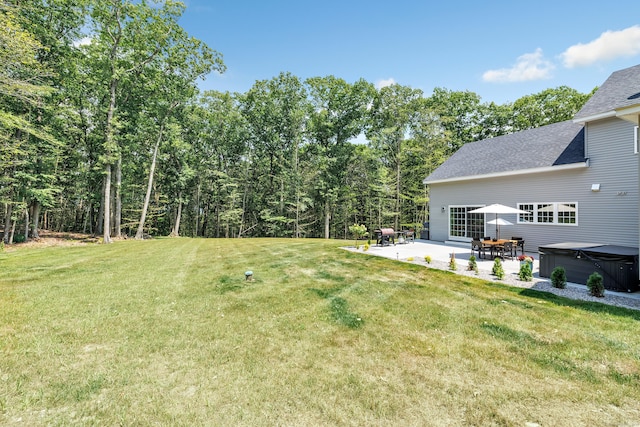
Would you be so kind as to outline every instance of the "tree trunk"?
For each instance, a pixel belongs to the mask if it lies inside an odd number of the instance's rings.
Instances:
[[[103,204],[103,237],[103,243],[111,243],[110,231],[111,223],[110,225],[111,199],[110,189],[111,187],[111,165],[107,164],[105,167],[104,185]]]
[[[103,233],[104,211],[105,204],[104,199],[105,190],[104,188],[106,181],[103,175],[101,193],[101,198],[100,203],[98,208],[97,219],[95,224],[96,232],[98,235]]]
[[[5,244],[9,244],[10,230],[12,224],[12,220],[11,220],[13,209],[13,205],[11,202],[7,202],[6,205],[6,212],[4,226],[3,236],[3,240]]]
[[[103,230],[103,243],[111,243],[111,238],[110,234],[111,230],[111,225],[110,221],[111,217],[111,173],[112,175],[111,156],[113,153],[113,118],[116,106],[116,94],[118,82],[114,77],[110,83],[110,100],[107,115],[105,141],[106,162],[105,169],[104,195]],[[112,55],[112,60],[115,60],[115,46]]]
[[[399,230],[399,224],[401,213],[401,196],[400,198],[401,190],[401,165],[400,158],[401,140],[399,139],[397,143],[396,168],[396,190],[395,213],[395,230]]]
[[[34,239],[39,239],[39,231],[38,233],[39,225],[39,219],[41,208],[41,204],[37,201],[33,201],[31,207],[31,211],[32,225],[31,234]]]
[[[154,174],[156,166],[157,156],[161,139],[162,138],[163,128],[164,125],[161,125],[156,143],[154,149],[152,159],[151,167],[149,172],[148,183],[147,188],[140,220],[136,234],[135,239],[139,240],[143,238],[144,234],[144,226],[147,212],[150,200],[151,192],[153,185]]]
[[[178,196],[179,202],[178,200],[178,205],[176,217],[173,229],[171,233],[172,238],[173,237],[179,237],[179,230],[181,218],[182,206],[182,192],[180,191]]]
[[[8,244],[13,244],[15,234],[16,222],[18,221],[12,220],[11,223],[11,229]]]
[[[196,212],[195,233],[195,237],[199,237],[200,215],[200,201],[201,185],[200,181],[198,181],[196,199]]]
[[[121,214],[122,210],[121,195],[122,171],[122,156],[119,156],[117,161],[116,168],[115,196],[115,207],[114,220],[115,238],[121,238],[122,235],[121,230]]]
[[[29,213],[29,209],[27,208],[25,208],[25,226],[24,233],[25,231],[24,240],[26,243],[29,239],[29,230],[30,222]]]
[[[329,239],[330,237],[330,218],[331,220],[330,205],[328,198],[325,202],[325,239]]]

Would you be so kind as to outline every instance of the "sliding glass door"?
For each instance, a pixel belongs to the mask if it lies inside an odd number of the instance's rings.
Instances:
[[[466,206],[449,206],[449,240],[469,241],[475,237],[481,237],[485,235],[485,231],[484,214],[470,213],[470,211],[480,208],[482,205],[474,205]]]

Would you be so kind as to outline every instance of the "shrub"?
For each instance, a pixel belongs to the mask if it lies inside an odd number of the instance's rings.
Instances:
[[[519,273],[518,273],[520,281],[531,281],[533,277],[530,265],[528,262],[525,262],[520,265]]]
[[[497,257],[494,260],[494,264],[492,270],[492,274],[494,275],[499,279],[503,279],[505,274],[502,264],[501,258]]]
[[[425,255],[424,258],[426,263],[429,264],[431,263],[432,259],[433,258],[429,255]]]
[[[358,248],[358,239],[362,237],[367,233],[367,229],[365,225],[363,224],[357,225],[359,224],[354,224],[351,226],[349,226],[349,230],[355,237],[355,245],[357,250]]]
[[[472,254],[469,258],[468,265],[468,270],[471,271],[476,271],[477,273],[477,266],[476,257],[473,255]]]
[[[363,246],[363,250],[366,251],[368,251],[370,247],[370,243],[365,243]]]
[[[604,297],[604,291],[603,276],[596,272],[593,272],[589,277],[587,282],[587,286],[589,290],[590,295],[597,297]]]
[[[551,274],[551,282],[552,286],[556,288],[563,289],[566,287],[567,280],[566,279],[566,273],[564,267],[558,266],[554,268]]]
[[[449,265],[449,270],[455,271],[457,268],[456,264],[455,253],[452,252],[451,255]]]
[[[411,261],[410,262],[414,261],[414,257],[409,257],[408,256],[407,261]]]

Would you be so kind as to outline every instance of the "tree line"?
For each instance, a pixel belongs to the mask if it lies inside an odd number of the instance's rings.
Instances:
[[[198,91],[198,81],[211,73],[224,73],[223,56],[201,41],[188,35],[178,22],[186,7],[180,1],[166,0],[161,4],[129,0],[17,0],[0,2],[1,45],[0,58],[0,202],[4,243],[10,243],[38,237],[41,229],[95,234],[106,242],[125,236],[140,238],[157,235],[213,237],[275,236],[345,238],[352,223],[369,227],[417,228],[428,219],[429,195],[421,181],[464,143],[570,119],[590,97],[563,85],[504,104],[484,103],[476,93],[437,88],[430,94],[399,84],[378,88],[363,79],[351,83],[334,76],[301,79],[286,71],[268,80],[257,81],[246,93]]]

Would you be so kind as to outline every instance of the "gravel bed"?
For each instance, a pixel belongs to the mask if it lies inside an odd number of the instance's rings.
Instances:
[[[556,295],[576,300],[592,301],[636,310],[640,310],[640,298],[636,297],[626,296],[622,293],[617,292],[614,294],[609,291],[605,290],[605,296],[600,298],[589,295],[587,287],[583,285],[568,283],[566,289],[559,289],[552,286],[549,279],[534,277],[532,281],[528,282],[519,280],[518,275],[514,273],[505,275],[504,279],[499,280],[489,272],[485,270],[479,270],[477,275],[474,271],[466,270],[466,262],[464,263],[458,263],[458,269],[454,272],[457,274],[479,278],[484,280],[497,282],[521,288],[527,288],[552,293]],[[450,271],[448,262],[433,261],[429,264],[419,261],[412,261],[412,263],[419,264],[432,268]]]

